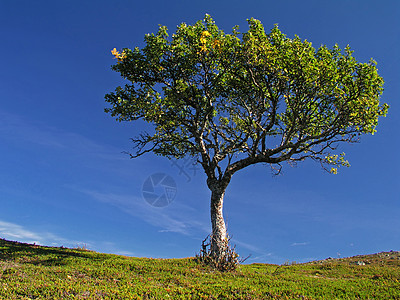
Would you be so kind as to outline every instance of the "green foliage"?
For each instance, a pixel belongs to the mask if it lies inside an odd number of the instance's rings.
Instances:
[[[331,259],[306,264],[284,265],[280,266],[264,264],[240,265],[235,272],[222,272],[212,271],[197,264],[193,258],[177,259],[154,259],[127,257],[73,249],[44,247],[7,241],[0,239],[0,299],[400,299],[400,252],[381,253],[374,255],[335,260]],[[366,265],[356,265],[361,259]]]
[[[340,166],[349,164],[327,158],[332,156],[339,142],[356,142],[361,134],[375,134],[379,116],[386,116],[388,104],[380,104],[379,99],[383,89],[383,79],[377,73],[376,62],[361,63],[356,61],[349,46],[343,51],[336,45],[331,49],[325,46],[315,49],[311,43],[296,36],[292,39],[283,34],[276,25],[268,34],[259,20],[248,19],[249,30],[242,34],[236,26],[229,35],[219,29],[211,17],[207,16],[193,25],[180,24],[174,34],[169,35],[166,27],[161,26],[156,34],[145,35],[145,48],[124,48],[120,54],[115,48],[113,52],[118,61],[112,68],[128,81],[127,85],[106,95],[106,100],[111,106],[105,110],[120,121],[130,121],[142,119],[154,126],[154,132],[146,132],[134,140],[137,151],[134,157],[150,151],[163,156],[172,157],[201,154],[203,166],[209,166],[208,176],[217,169],[217,163],[228,157],[233,168],[227,168],[229,175],[248,165],[261,162],[273,165],[285,161],[297,162],[310,157],[324,165]],[[234,165],[233,157],[248,159]]]

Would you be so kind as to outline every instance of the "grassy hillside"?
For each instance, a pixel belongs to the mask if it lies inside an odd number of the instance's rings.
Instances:
[[[400,299],[400,252],[385,252],[376,254],[343,259],[332,259],[304,264],[283,265],[283,266],[263,264],[242,265],[235,273],[224,273],[214,272],[196,264],[193,258],[181,259],[158,259],[134,258],[75,249],[45,247],[8,241],[0,239],[0,299]]]

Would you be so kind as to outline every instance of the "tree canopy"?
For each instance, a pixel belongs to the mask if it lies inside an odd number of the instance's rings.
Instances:
[[[250,18],[248,32],[240,34],[236,26],[230,35],[220,30],[210,16],[192,26],[182,23],[170,39],[166,26],[161,26],[156,34],[146,34],[144,48],[124,49],[120,53],[114,49],[113,53],[119,61],[112,68],[130,83],[105,96],[111,106],[105,110],[122,121],[144,120],[154,126],[154,132],[146,132],[134,139],[137,152],[132,156],[137,156],[150,151],[163,156],[178,158],[187,155],[201,155],[203,165],[211,166],[210,171],[219,170],[219,175],[224,174],[217,164],[226,158],[231,162],[225,171],[232,173],[248,165],[261,162],[275,164],[285,161],[294,162],[310,158],[327,165],[348,165],[342,156],[333,152],[338,142],[356,142],[362,133],[375,133],[379,115],[384,117],[388,108],[387,104],[380,105],[379,99],[383,89],[383,79],[378,75],[375,61],[361,63],[357,62],[348,46],[343,52],[336,44],[332,49],[322,46],[316,50],[311,43],[298,37],[291,39],[285,36],[276,25],[267,35],[260,21]]]
[[[259,163],[268,164],[278,173],[283,162],[294,163],[308,159],[318,161],[328,171],[336,174],[338,166],[349,166],[342,153],[337,153],[337,147],[341,142],[352,143],[357,142],[362,134],[375,134],[379,117],[387,115],[388,105],[379,102],[383,89],[383,79],[378,74],[376,64],[372,59],[367,63],[357,62],[348,46],[342,51],[337,44],[331,49],[324,45],[316,49],[309,42],[298,37],[289,38],[275,25],[268,34],[259,20],[248,19],[249,30],[241,34],[236,26],[229,35],[220,30],[211,17],[207,16],[193,25],[180,24],[174,34],[169,35],[166,27],[160,26],[157,34],[146,34],[143,48],[111,50],[118,62],[112,66],[128,83],[105,96],[110,106],[105,110],[120,121],[143,120],[152,125],[152,130],[143,132],[133,139],[135,152],[130,154],[132,158],[151,152],[168,157],[197,156],[207,176],[207,184],[211,191],[212,255],[221,258],[226,252],[226,231],[222,213],[223,196],[233,174],[248,166]]]

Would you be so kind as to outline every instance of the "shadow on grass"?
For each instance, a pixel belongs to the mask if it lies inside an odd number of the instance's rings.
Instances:
[[[35,265],[53,266],[62,265],[66,265],[65,260],[71,257],[76,257],[89,258],[93,260],[101,259],[102,255],[88,250],[80,249],[74,249],[59,247],[61,248],[54,247],[40,246],[33,244],[22,243],[13,241],[8,241],[0,238],[0,261],[8,261],[23,257],[25,261]],[[19,261],[19,263],[24,263],[24,261]]]

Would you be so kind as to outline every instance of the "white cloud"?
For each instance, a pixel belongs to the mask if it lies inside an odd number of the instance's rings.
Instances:
[[[27,229],[23,226],[13,223],[0,220],[0,238],[25,243],[57,247],[63,246],[69,248],[74,248],[79,247],[91,250],[95,250],[103,252],[126,256],[136,256],[133,252],[121,249],[113,242],[101,241],[97,241],[85,242],[67,239],[56,235],[50,232],[37,232]]]
[[[99,241],[95,243],[96,247],[96,248],[101,249],[101,252],[106,253],[110,253],[118,255],[129,256],[137,256],[134,252],[122,249],[120,249],[118,245],[116,243],[108,241]]]
[[[230,242],[231,244],[240,246],[241,247],[249,250],[255,252],[260,253],[264,252],[256,246],[253,245],[248,243],[242,242],[238,240],[234,239],[231,239]]]
[[[27,229],[23,226],[14,223],[2,221],[0,219],[0,237],[8,240],[12,240],[16,241],[21,242],[51,246],[58,246],[75,247],[84,243],[63,238],[56,235],[50,232],[35,232],[31,230]]]
[[[78,190],[88,195],[97,200],[114,206],[129,214],[142,220],[156,227],[162,228],[158,232],[173,232],[198,237],[199,234],[209,234],[211,229],[209,224],[200,221],[197,212],[191,207],[175,202],[169,206],[164,208],[156,208],[151,206],[142,198],[124,195],[109,193],[104,193],[83,189]],[[250,251],[251,256],[248,261],[261,260],[265,260],[273,254],[262,249],[254,245],[234,239],[232,239],[231,244],[242,248],[241,252],[245,249]],[[120,250],[119,254],[124,254]]]
[[[133,252],[129,251],[122,250],[120,251],[116,251],[112,253],[115,254],[125,256],[135,256],[135,254]]]
[[[249,257],[247,258],[245,262],[250,263],[256,261],[264,261],[268,258],[274,254],[270,252],[267,252],[264,250],[254,245],[240,241],[235,239],[231,239],[231,241],[230,241],[232,245],[236,245],[244,249],[251,251],[251,253],[248,253]],[[244,258],[248,255],[244,255],[244,257],[242,258]],[[243,250],[240,252],[244,252]]]
[[[247,263],[264,262],[265,262],[271,259],[272,256],[273,258],[273,253],[264,253],[266,254],[256,255],[253,256],[253,254],[244,262]]]
[[[304,246],[309,244],[309,242],[295,242],[290,245],[292,246]]]
[[[108,145],[103,145],[81,135],[76,133],[64,131],[57,128],[42,124],[38,122],[31,122],[17,115],[6,112],[0,110],[0,134],[3,138],[8,139],[26,142],[47,147],[57,151],[58,150],[67,151],[70,153],[76,153],[84,155],[88,154],[92,157],[94,155],[103,159],[119,160],[124,158],[121,154],[121,150]]]
[[[32,243],[40,243],[39,241],[43,238],[38,234],[34,232],[24,229],[22,226],[12,223],[0,221],[0,234],[2,238],[9,239],[18,239],[16,240]]]
[[[168,207],[160,208],[152,207],[142,198],[129,195],[124,195],[109,193],[105,193],[84,189],[79,189],[79,191],[101,202],[110,204],[131,215],[137,217],[153,226],[163,228],[158,231],[161,232],[174,232],[190,236],[193,230],[198,230],[209,233],[209,226],[198,220],[197,212],[191,207],[175,202]]]

